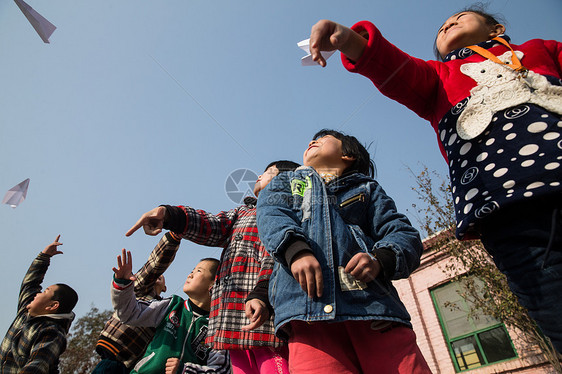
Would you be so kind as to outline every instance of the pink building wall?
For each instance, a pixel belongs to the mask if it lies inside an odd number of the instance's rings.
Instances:
[[[417,342],[427,362],[434,373],[455,373],[455,368],[444,337],[435,307],[431,297],[430,290],[448,282],[448,278],[443,269],[449,258],[434,250],[426,250],[422,257],[420,266],[409,278],[393,282],[401,298],[412,318],[412,322],[417,338]],[[472,374],[497,373],[554,373],[553,369],[535,349],[524,348],[523,343],[517,336],[517,332],[507,329],[517,352],[517,358],[483,367],[465,371]]]

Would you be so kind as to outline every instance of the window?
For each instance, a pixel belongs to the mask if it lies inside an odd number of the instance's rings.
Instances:
[[[457,372],[467,370],[516,357],[515,352],[504,325],[498,320],[483,313],[476,318],[469,317],[469,311],[472,303],[468,300],[463,299],[461,295],[462,289],[462,282],[452,282],[431,291],[432,296],[449,349]]]

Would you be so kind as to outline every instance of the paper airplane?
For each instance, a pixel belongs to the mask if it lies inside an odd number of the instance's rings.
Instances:
[[[49,43],[49,38],[56,28],[55,26],[42,16],[30,6],[22,0],[14,0],[15,2],[23,13],[44,42]]]
[[[298,43],[297,44],[299,48],[308,53],[307,56],[303,57],[301,61],[302,66],[311,66],[318,65],[314,60],[313,62],[312,57],[310,53],[309,45],[310,39],[306,39]],[[324,58],[326,61],[335,51],[336,50],[332,51],[321,51],[321,54]]]
[[[2,203],[10,205],[12,208],[16,208],[21,202],[23,202],[26,197],[30,179],[28,178],[15,186],[8,191],[4,197]]]

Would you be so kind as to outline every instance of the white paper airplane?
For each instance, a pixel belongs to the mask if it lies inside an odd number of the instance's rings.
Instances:
[[[310,39],[306,39],[298,43],[297,44],[299,48],[300,48],[307,53],[308,53],[307,56],[303,57],[301,61],[302,66],[311,66],[318,65],[314,60],[313,62],[312,57],[310,53],[309,45]],[[321,54],[324,58],[326,61],[335,51],[336,50],[332,51],[321,51]]]
[[[23,13],[44,42],[49,44],[49,38],[56,28],[55,26],[42,16],[30,6],[22,0],[14,0],[15,2]]]
[[[28,178],[15,186],[8,191],[4,197],[2,203],[10,205],[12,208],[16,208],[21,202],[23,202],[26,197],[30,179]]]

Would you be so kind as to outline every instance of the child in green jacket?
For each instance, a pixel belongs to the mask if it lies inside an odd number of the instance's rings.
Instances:
[[[153,300],[149,302],[139,301],[135,297],[132,285],[135,278],[132,273],[132,265],[131,252],[123,250],[122,255],[118,257],[118,267],[112,269],[115,273],[111,291],[112,302],[117,316],[125,324],[136,326],[156,327],[156,332],[143,357],[130,373],[149,374],[174,373],[229,373],[230,364],[226,354],[222,351],[211,350],[205,343],[210,305],[210,291],[213,285],[219,261],[210,257],[200,261],[189,275],[182,289],[189,297],[188,301],[176,295],[162,300]]]

